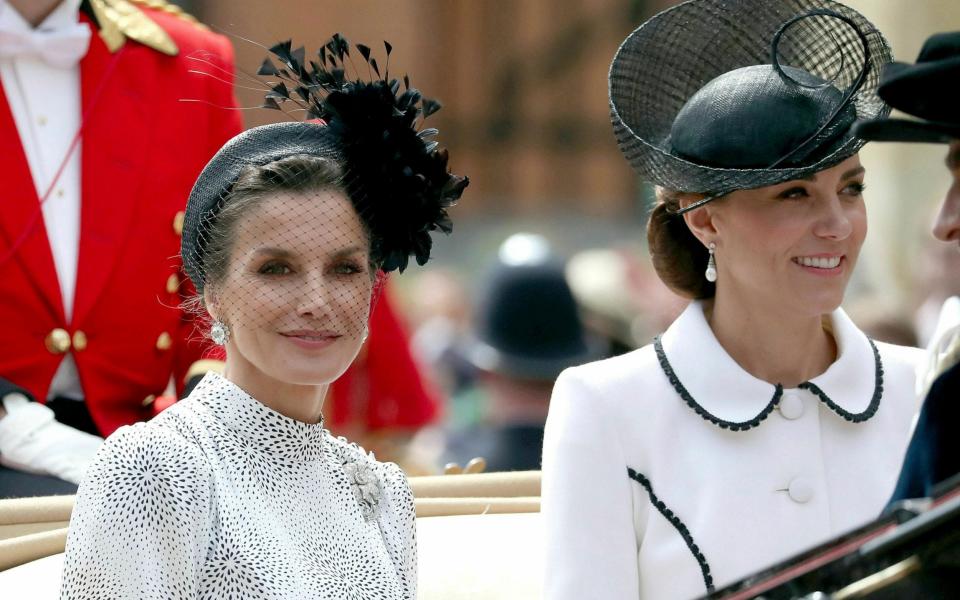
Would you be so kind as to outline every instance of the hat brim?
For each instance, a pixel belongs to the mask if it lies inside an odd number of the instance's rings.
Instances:
[[[600,348],[592,345],[588,342],[582,351],[555,357],[534,357],[504,352],[478,339],[474,339],[465,346],[463,355],[470,364],[482,371],[490,372],[526,380],[541,381],[554,381],[564,369],[604,358]]]
[[[960,138],[960,125],[927,121],[919,121],[903,119],[875,119],[859,121],[854,125],[854,134],[865,140],[875,141],[942,144],[951,142]]]
[[[960,79],[960,56],[954,58],[925,63],[914,64],[895,62],[885,66],[878,90],[880,97],[893,107],[901,111],[928,120],[939,121],[952,117],[960,120],[960,109],[957,109],[957,98],[946,89],[948,82]]]
[[[612,123],[620,150],[637,173],[650,182],[679,191],[719,195],[740,189],[758,188],[805,177],[836,165],[858,151],[864,142],[849,133],[836,144],[833,151],[815,163],[791,168],[736,169],[702,165],[674,155],[668,143],[670,131],[678,112],[696,92],[715,77],[742,67],[770,63],[771,47],[776,32],[786,20],[813,10],[829,10],[850,18],[867,36],[869,54],[863,84],[853,97],[857,118],[872,119],[889,115],[889,107],[875,94],[882,66],[890,61],[890,48],[881,33],[859,12],[831,0],[791,0],[787,3],[764,0],[690,0],[659,13],[632,32],[620,46],[609,69],[608,84]],[[819,19],[809,26],[819,34],[805,37],[811,46],[788,44],[779,46],[779,61],[829,80],[854,81],[867,55],[860,45],[848,47],[842,73],[838,73],[836,40],[853,40],[850,27],[837,19]]]

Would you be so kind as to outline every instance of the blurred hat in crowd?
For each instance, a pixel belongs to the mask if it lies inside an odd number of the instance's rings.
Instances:
[[[526,233],[511,235],[500,247],[496,263],[482,283],[475,318],[475,331],[465,353],[469,361],[481,370],[529,380],[553,380],[566,368],[599,358],[599,353],[593,344],[589,343],[572,293],[564,275],[564,264],[552,251],[549,244],[542,236]]]
[[[894,108],[923,120],[894,118],[865,120],[856,124],[856,133],[865,139],[881,141],[948,143],[955,139],[960,139],[960,31],[934,34],[925,42],[915,64],[895,62],[885,67],[879,88],[879,95]]]
[[[854,9],[830,0],[690,0],[657,14],[631,33],[619,48],[609,71],[609,97],[615,136],[628,162],[644,179],[673,190],[706,194],[708,198],[685,209],[681,213],[736,190],[762,187],[808,176],[837,164],[857,152],[864,142],[850,132],[855,119],[886,117],[890,109],[876,94],[882,66],[892,60],[888,43],[872,23]]]

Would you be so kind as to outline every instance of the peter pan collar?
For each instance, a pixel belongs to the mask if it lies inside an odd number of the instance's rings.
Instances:
[[[749,374],[730,357],[716,339],[706,320],[701,302],[694,301],[658,340],[656,349],[661,366],[682,399],[703,418],[725,429],[740,431],[757,426],[776,408],[784,390]],[[810,391],[830,409],[848,421],[861,422],[871,418],[878,408],[882,391],[882,368],[877,348],[853,323],[842,309],[837,308],[828,318],[826,325],[832,330],[838,349],[838,357],[823,374],[797,387]]]

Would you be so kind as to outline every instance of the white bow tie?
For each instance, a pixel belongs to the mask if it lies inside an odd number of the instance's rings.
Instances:
[[[6,59],[29,56],[40,58],[49,65],[60,68],[68,68],[77,64],[86,53],[90,42],[91,32],[88,24],[79,22],[52,30],[35,29],[28,31],[15,31],[0,29],[0,59]]]

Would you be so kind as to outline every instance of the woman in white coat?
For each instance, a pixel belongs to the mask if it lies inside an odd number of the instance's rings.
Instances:
[[[889,111],[875,93],[881,65],[890,60],[887,43],[865,18],[847,7],[824,0],[693,0],[658,15],[633,32],[619,49],[610,72],[611,107],[618,142],[637,172],[658,185],[658,201],[647,228],[653,263],[664,282],[694,301],[656,342],[626,355],[566,370],[556,382],[545,434],[542,508],[547,530],[546,599],[602,598],[607,600],[688,598],[703,595],[873,519],[890,496],[917,405],[913,396],[915,351],[869,340],[839,307],[868,228],[862,191],[865,172],[857,153],[863,142],[849,133],[853,120]]]

